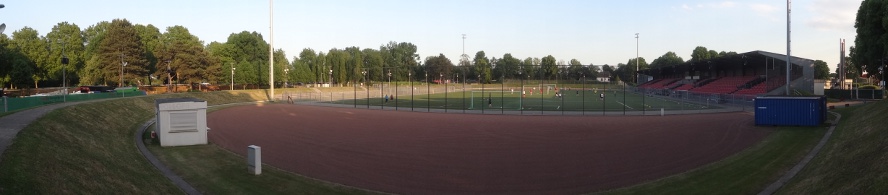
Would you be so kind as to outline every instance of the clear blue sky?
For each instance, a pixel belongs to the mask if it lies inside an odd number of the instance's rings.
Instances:
[[[471,56],[481,49],[489,56],[500,58],[507,52],[518,58],[552,56],[559,60],[579,59],[583,64],[610,64],[625,63],[636,55],[635,33],[640,33],[639,54],[649,62],[671,50],[687,61],[695,46],[703,46],[713,50],[743,52],[761,50],[784,54],[786,50],[786,2],[769,0],[728,1],[686,0],[641,1],[585,0],[570,1],[564,0],[438,0],[432,1],[410,0],[330,0],[318,1],[274,1],[274,47],[284,49],[290,59],[305,47],[318,51],[355,46],[363,48],[376,48],[390,41],[415,43],[422,58],[442,53],[456,63],[462,51],[462,34],[467,34],[464,51]],[[7,7],[0,10],[0,21],[7,24],[6,35],[27,25],[45,35],[56,24],[63,21],[75,23],[83,29],[100,21],[125,18],[134,23],[155,25],[163,31],[170,25],[183,25],[206,43],[214,41],[224,42],[230,34],[246,30],[259,32],[269,39],[269,2],[260,0],[168,1],[93,0],[67,1],[14,0],[0,2]],[[851,47],[856,33],[853,25],[861,0],[810,0],[792,2],[792,55],[800,57],[826,61],[833,70],[838,62],[838,39],[845,38]]]

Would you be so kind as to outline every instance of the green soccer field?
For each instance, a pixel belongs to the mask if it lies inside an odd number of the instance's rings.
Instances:
[[[407,92],[402,92],[395,98],[387,101],[382,97],[374,97],[368,98],[362,97],[365,92],[358,91],[357,99],[345,99],[332,102],[339,104],[355,105],[359,107],[384,108],[384,107],[445,109],[460,110],[467,110],[544,111],[640,111],[644,109],[648,111],[658,111],[662,108],[666,110],[690,110],[713,109],[718,107],[703,104],[679,101],[672,99],[656,96],[643,97],[643,95],[611,86],[605,90],[603,86],[581,88],[572,86],[569,90],[559,88],[563,96],[559,97],[554,94],[556,90],[549,88],[540,94],[540,89],[524,88],[534,93],[526,92],[522,98],[520,86],[506,87],[502,91],[499,85],[494,88],[471,88],[467,87],[465,91],[458,90],[454,92],[425,94],[411,94]],[[603,94],[605,98],[599,98]]]

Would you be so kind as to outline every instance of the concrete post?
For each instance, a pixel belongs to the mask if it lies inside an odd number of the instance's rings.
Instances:
[[[251,145],[249,146],[248,147],[248,154],[247,158],[248,162],[248,169],[250,173],[256,175],[260,175],[261,173],[262,166],[261,161],[261,149],[259,146]]]
[[[7,102],[8,100],[6,96],[3,96],[3,102],[4,102],[3,104],[4,108],[4,112],[8,112]]]

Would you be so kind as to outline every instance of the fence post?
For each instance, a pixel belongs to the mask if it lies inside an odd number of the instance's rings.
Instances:
[[[4,108],[4,112],[8,112],[7,101],[8,101],[6,96],[3,96]]]

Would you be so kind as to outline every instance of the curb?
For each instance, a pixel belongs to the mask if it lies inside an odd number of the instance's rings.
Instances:
[[[141,135],[147,130],[147,128],[156,122],[156,119],[151,119],[143,124],[138,131],[137,130],[134,137],[137,146],[141,154],[159,171],[167,178],[171,181],[184,192],[191,195],[198,195],[202,193],[197,190],[183,179],[177,175],[170,169],[162,163],[149,151],[145,145]]]
[[[820,141],[802,160],[775,182],[771,184],[761,192],[757,195],[770,195],[775,193],[781,188],[803,169],[819,152],[828,141],[838,123],[841,119],[841,115],[837,113],[831,111],[829,112],[837,117],[831,125],[828,131]]]

